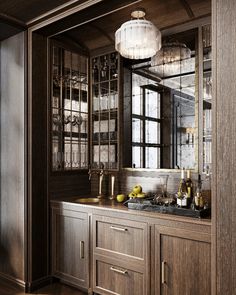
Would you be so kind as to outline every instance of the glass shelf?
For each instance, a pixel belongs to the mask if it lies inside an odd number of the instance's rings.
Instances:
[[[51,71],[52,71],[51,92],[51,143],[52,171],[64,171],[86,169],[88,168],[88,97],[88,59],[87,57],[63,48],[53,43],[52,48],[52,57],[53,63]]]
[[[91,127],[92,137],[91,135],[92,144],[91,159],[92,169],[100,169],[103,163],[105,169],[111,170],[118,169],[118,160],[119,132],[118,134],[119,126],[119,90],[118,92],[119,79],[118,75],[119,71],[119,58],[118,53],[114,52],[102,55],[91,58],[91,79],[92,83],[91,108],[91,119],[92,117]]]

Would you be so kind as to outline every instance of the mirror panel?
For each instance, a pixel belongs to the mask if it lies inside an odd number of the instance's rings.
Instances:
[[[164,40],[164,44],[170,40],[175,40],[180,43],[184,43],[191,50],[191,54],[188,58],[167,62],[160,64],[154,64],[149,60],[144,62],[129,64],[126,61],[126,67],[124,80],[130,80],[130,91],[124,90],[124,130],[129,126],[131,127],[131,133],[129,141],[126,135],[127,131],[124,131],[124,136],[126,140],[126,146],[129,145],[124,151],[125,155],[124,167],[135,168],[164,169],[184,168],[198,170],[198,82],[198,73],[197,30],[192,30],[169,37]]]

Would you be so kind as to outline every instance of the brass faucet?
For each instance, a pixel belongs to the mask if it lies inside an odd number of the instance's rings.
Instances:
[[[97,198],[101,199],[105,197],[104,196],[102,193],[102,185],[104,174],[104,165],[102,162],[100,166],[101,167],[100,171],[92,170],[91,169],[90,165],[89,168],[88,172],[89,178],[89,182],[91,179],[91,177],[94,173],[95,174],[99,176],[99,185],[98,194]]]
[[[104,174],[104,166],[102,166],[102,167],[99,174],[99,189],[98,196],[96,196],[100,199],[103,199],[104,197],[104,195],[102,193],[102,185]]]
[[[112,174],[111,175],[111,193],[109,197],[110,200],[114,200],[115,198],[114,190],[115,184],[115,175],[110,173],[110,172],[104,170],[104,165],[102,162],[100,165],[100,170],[91,170],[91,167],[89,166],[88,174],[89,176],[89,181],[91,180],[91,176],[94,174],[98,175],[99,179],[98,188],[98,194],[97,198],[102,199],[104,198],[104,194],[102,192],[102,186],[104,175]]]

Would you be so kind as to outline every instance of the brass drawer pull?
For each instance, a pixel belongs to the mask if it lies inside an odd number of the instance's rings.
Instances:
[[[165,266],[166,262],[164,261],[162,261],[161,268],[161,280],[162,284],[166,284],[165,275]]]
[[[123,228],[112,226],[110,226],[110,230],[111,229],[119,231],[123,231],[124,232],[129,230],[127,228]]]
[[[111,270],[118,273],[125,275],[129,274],[128,273],[128,271],[127,270],[123,270],[117,269],[114,267],[110,267],[110,271]]]
[[[84,259],[84,241],[80,241],[80,259]]]

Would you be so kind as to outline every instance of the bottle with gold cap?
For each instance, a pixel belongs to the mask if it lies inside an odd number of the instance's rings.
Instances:
[[[177,205],[180,207],[187,207],[187,201],[188,197],[186,184],[185,177],[185,172],[184,167],[181,171],[181,180],[180,178],[179,188],[177,194]]]
[[[191,204],[193,199],[193,183],[191,179],[191,170],[188,169],[187,172],[186,186],[187,192],[187,198],[188,208]]]

